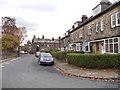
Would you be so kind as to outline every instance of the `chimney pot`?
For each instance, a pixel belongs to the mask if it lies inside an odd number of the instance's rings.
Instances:
[[[82,15],[82,22],[83,22],[87,19],[88,19],[87,15]]]

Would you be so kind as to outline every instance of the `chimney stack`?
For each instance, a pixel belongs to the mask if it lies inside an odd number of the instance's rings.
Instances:
[[[54,41],[54,37],[53,36],[52,41]]]
[[[60,40],[61,38],[59,35],[58,39]]]
[[[81,17],[82,21],[83,22],[87,19],[88,19],[87,15],[82,15],[82,19]]]
[[[101,0],[100,4],[101,6],[101,11],[102,11],[108,7],[110,5],[111,5],[110,1],[108,0]]]

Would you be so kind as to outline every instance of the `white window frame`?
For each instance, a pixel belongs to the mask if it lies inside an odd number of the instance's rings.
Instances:
[[[76,43],[76,51],[80,51],[80,43]]]
[[[96,25],[96,32],[98,32],[98,28],[99,24],[97,20]]]
[[[79,38],[83,37],[81,29],[79,33]]]
[[[90,42],[85,42],[83,43],[84,49],[83,51],[86,52],[90,52]],[[89,50],[86,50],[86,46],[87,48]]]
[[[105,53],[116,53],[114,51],[114,44],[117,43],[118,45],[118,53],[120,53],[120,47],[119,49],[120,45],[120,37],[114,37],[114,38],[109,38],[104,40],[105,49]],[[106,45],[105,41],[108,40],[108,52],[106,52]],[[110,45],[111,43],[113,46],[113,52],[110,52]],[[118,40],[118,42],[114,42],[114,41],[115,38],[117,38]],[[110,39],[112,39],[113,41],[112,43],[109,42]]]
[[[50,47],[48,43],[47,46],[48,47]]]
[[[120,1],[120,0],[112,0],[112,4],[116,2]]]
[[[111,17],[111,27],[114,28],[116,26],[112,23],[115,21],[115,14],[112,14]]]
[[[93,16],[94,16],[101,12],[101,5],[97,6],[97,7],[93,9]]]
[[[83,51],[83,45],[84,44],[80,43],[80,51]]]
[[[116,26],[120,26],[120,23],[118,23],[118,18],[120,21],[120,17],[118,17],[118,14],[120,14],[120,12],[117,12],[116,15]]]
[[[118,53],[120,53],[120,36],[118,39]]]
[[[104,21],[105,20],[101,19],[101,31],[104,31]]]
[[[88,26],[88,35],[91,35],[92,33],[92,26]]]

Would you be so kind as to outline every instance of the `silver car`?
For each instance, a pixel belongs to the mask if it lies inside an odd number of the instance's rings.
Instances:
[[[38,63],[41,65],[45,64],[46,65],[54,65],[54,61],[52,55],[49,53],[41,53],[38,60]]]

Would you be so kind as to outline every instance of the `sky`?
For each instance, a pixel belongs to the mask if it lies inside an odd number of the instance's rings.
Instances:
[[[17,26],[25,26],[27,31],[27,36],[26,41],[28,40],[32,40],[34,34],[36,37],[40,37],[41,38],[43,34],[45,38],[49,38],[51,39],[53,37],[57,39],[59,36],[63,37],[63,35],[67,30],[71,29],[72,25],[77,21],[81,21],[81,17],[82,15],[86,15],[89,17],[93,15],[92,9],[99,4],[101,0],[0,0],[0,8],[1,14],[0,12],[0,17],[5,17],[5,16],[13,18],[16,18],[16,22]]]

